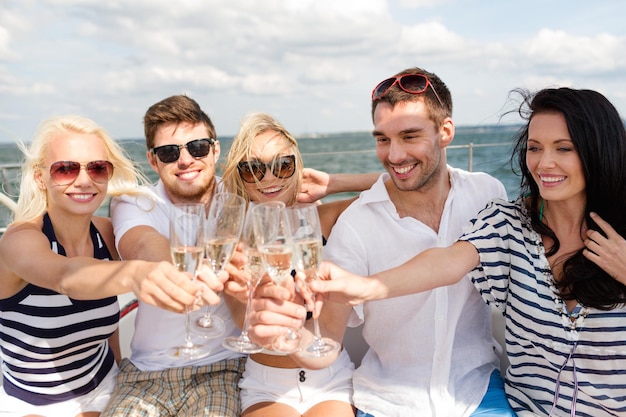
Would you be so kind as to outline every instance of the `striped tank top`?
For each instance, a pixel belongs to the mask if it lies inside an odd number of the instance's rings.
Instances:
[[[2,350],[2,369],[5,393],[35,405],[45,405],[65,401],[85,394],[96,388],[114,365],[114,357],[107,340],[117,328],[119,317],[119,308],[116,297],[94,300],[76,300],[51,290],[30,284],[10,298],[0,300],[0,346]],[[92,223],[90,229],[96,259],[111,260],[111,255],[99,232]],[[66,256],[65,250],[57,240],[49,216],[45,213],[43,232],[49,238],[52,250],[60,255]]]

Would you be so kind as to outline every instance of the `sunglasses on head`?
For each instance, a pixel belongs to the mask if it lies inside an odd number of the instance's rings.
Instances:
[[[200,139],[197,139],[190,141],[183,145],[171,144],[151,148],[150,152],[156,155],[162,163],[171,163],[177,161],[180,156],[181,148],[186,148],[190,155],[195,158],[203,158],[207,156],[215,143],[215,139],[211,138],[204,138]]]
[[[423,94],[429,86],[433,92],[441,106],[443,106],[442,101],[427,76],[420,74],[405,74],[389,78],[379,83],[372,91],[372,101],[378,100],[385,96],[396,83],[403,91],[412,94]]]
[[[84,167],[92,181],[102,184],[107,182],[113,176],[114,167],[111,162],[104,160],[98,160],[83,164],[73,161],[58,161],[53,163],[49,169],[51,180],[58,185],[68,185],[75,181],[79,174],[82,167]]]
[[[269,164],[255,159],[244,161],[238,163],[238,170],[243,181],[249,183],[253,183],[257,181],[262,181],[268,168],[276,178],[288,178],[294,175],[296,167],[296,159],[294,155],[288,155],[275,158]]]

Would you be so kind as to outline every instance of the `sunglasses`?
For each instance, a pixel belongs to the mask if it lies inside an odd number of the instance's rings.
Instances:
[[[289,155],[287,156],[283,156],[273,159],[269,164],[255,159],[239,162],[237,167],[243,181],[249,183],[254,183],[263,179],[268,168],[276,178],[288,178],[294,175],[296,167],[296,159],[294,155]]]
[[[68,185],[74,182],[80,173],[81,168],[85,168],[91,180],[100,184],[105,183],[113,176],[114,167],[111,162],[104,160],[98,160],[83,164],[73,161],[57,161],[50,166],[50,177],[52,181],[58,185]]]
[[[172,163],[178,160],[180,156],[181,149],[186,148],[190,155],[195,158],[203,158],[207,156],[215,143],[215,139],[211,138],[204,138],[190,141],[183,145],[179,145],[173,144],[156,147],[150,149],[150,152],[156,155],[162,163]]]
[[[397,84],[404,91],[411,94],[423,94],[429,86],[433,92],[441,106],[443,106],[442,101],[427,76],[420,74],[405,74],[398,76],[389,78],[379,83],[372,91],[372,101],[378,100],[385,96],[394,85]]]

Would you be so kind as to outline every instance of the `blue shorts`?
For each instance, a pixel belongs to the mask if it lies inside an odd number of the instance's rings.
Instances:
[[[507,400],[504,388],[504,381],[500,374],[500,371],[496,369],[492,372],[487,391],[481,402],[475,411],[470,416],[491,417],[516,417],[516,413],[512,409]]]
[[[494,370],[491,375],[487,391],[481,402],[475,411],[470,416],[489,417],[516,417],[516,415],[507,401],[504,389],[504,381],[500,374],[499,370]],[[374,416],[357,409],[356,417],[374,417]]]

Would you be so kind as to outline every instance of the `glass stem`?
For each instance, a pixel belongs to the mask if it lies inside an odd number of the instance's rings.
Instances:
[[[241,336],[242,339],[249,340],[247,331],[249,322],[249,317],[251,309],[251,305],[253,294],[256,288],[256,284],[252,286],[252,281],[247,281],[248,295],[246,308]]]
[[[189,347],[193,345],[191,338],[191,309],[188,305],[185,308],[185,345]]]
[[[319,325],[319,322],[317,317],[315,317],[313,318],[314,330],[314,341],[317,342],[321,340],[321,333]]]

